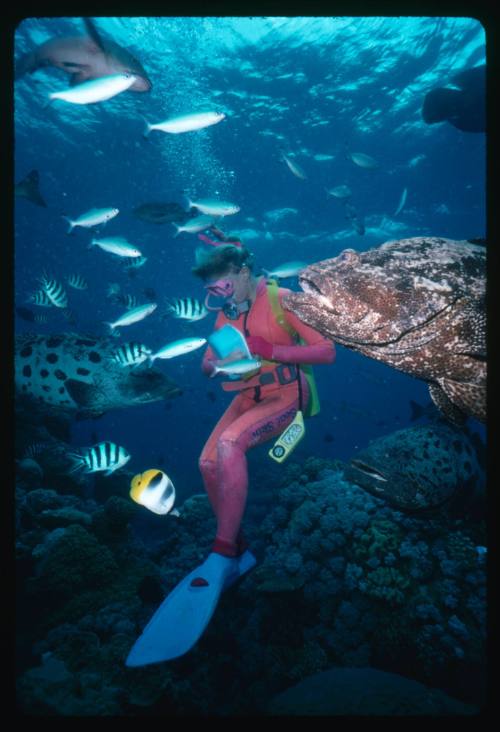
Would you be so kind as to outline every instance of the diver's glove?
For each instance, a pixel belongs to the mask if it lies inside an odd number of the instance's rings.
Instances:
[[[247,340],[247,344],[252,354],[260,356],[266,360],[272,360],[273,354],[273,344],[269,343],[267,340],[260,336],[248,336],[246,340]]]

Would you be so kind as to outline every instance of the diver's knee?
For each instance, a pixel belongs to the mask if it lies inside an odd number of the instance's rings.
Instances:
[[[240,453],[244,452],[238,444],[237,440],[233,437],[223,435],[219,440],[217,444],[217,456],[223,459],[229,458],[230,459],[234,457]]]
[[[216,470],[216,462],[213,460],[208,458],[201,455],[198,461],[198,466],[200,471],[202,475],[206,475],[212,473]]]

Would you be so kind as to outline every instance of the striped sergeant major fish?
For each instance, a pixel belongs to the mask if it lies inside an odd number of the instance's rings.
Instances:
[[[68,304],[67,295],[62,285],[54,279],[50,279],[45,273],[40,280],[42,287],[42,289],[55,307],[66,308]]]
[[[68,285],[75,289],[84,290],[88,289],[88,284],[85,278],[79,274],[75,273],[70,275],[66,278]]]
[[[131,456],[124,447],[119,446],[112,442],[105,441],[87,448],[83,448],[78,452],[68,453],[68,456],[74,463],[72,468],[70,468],[70,473],[80,470],[85,474],[89,474],[104,471],[104,475],[109,476],[116,470],[124,466],[129,460]]]
[[[122,345],[111,353],[111,358],[123,367],[128,366],[134,366],[143,362],[152,354],[152,350],[142,344],[135,342],[129,342]]]
[[[135,295],[127,294],[119,295],[118,299],[128,310],[138,307],[139,303]]]
[[[175,318],[184,319],[194,322],[202,319],[208,315],[208,311],[204,303],[201,302],[195,298],[189,297],[183,298],[175,298],[171,300],[166,300],[167,312]]]
[[[31,303],[43,307],[52,307],[53,303],[44,290],[37,290],[28,297],[26,301],[27,303]]]

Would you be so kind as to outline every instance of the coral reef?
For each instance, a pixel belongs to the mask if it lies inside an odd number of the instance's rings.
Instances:
[[[259,562],[257,567],[222,597],[215,615],[201,640],[189,654],[169,664],[130,670],[123,665],[131,646],[163,597],[208,554],[216,525],[206,494],[195,494],[183,503],[180,518],[162,517],[165,528],[161,539],[148,544],[133,527],[143,509],[120,495],[111,495],[102,503],[38,486],[19,484],[16,490],[17,559],[20,582],[20,633],[23,638],[18,693],[20,707],[42,714],[81,715],[147,714],[242,714],[266,711],[269,700],[287,687],[335,665],[362,668],[369,665],[408,676],[431,686],[438,686],[466,701],[477,701],[483,691],[479,687],[469,700],[462,679],[484,666],[486,609],[485,564],[476,552],[476,543],[484,544],[484,526],[440,517],[422,520],[403,515],[344,479],[343,465],[309,458],[304,465],[289,465],[285,484],[265,486],[271,498],[265,518],[244,528]]]

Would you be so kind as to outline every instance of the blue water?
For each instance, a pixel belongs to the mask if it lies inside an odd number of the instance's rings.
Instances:
[[[59,101],[46,108],[47,93],[68,87],[66,74],[49,68],[15,83],[15,181],[37,168],[46,210],[18,198],[15,217],[15,303],[22,306],[44,269],[60,280],[76,271],[90,282],[87,292],[68,289],[69,304],[78,318],[78,330],[106,334],[103,322],[116,318],[124,309],[105,300],[107,287],[112,281],[144,301],[143,288],[154,288],[161,306],[166,297],[203,296],[202,282],[191,274],[198,238],[186,233],[174,238],[174,227],[143,222],[133,215],[132,208],[151,201],[176,201],[184,188],[194,197],[216,196],[237,203],[242,211],[222,222],[224,231],[238,234],[254,254],[257,272],[297,258],[311,263],[336,255],[348,246],[363,251],[389,240],[426,234],[460,239],[485,236],[485,135],[464,133],[445,123],[427,127],[420,116],[423,97],[431,88],[445,84],[454,73],[485,62],[485,31],[476,20],[461,18],[98,18],[95,23],[102,34],[129,48],[144,66],[154,86],[149,94],[126,92],[101,104],[78,106]],[[113,411],[98,420],[74,423],[72,441],[79,446],[92,444],[91,433],[125,446],[131,454],[130,470],[142,471],[159,463],[174,481],[180,500],[203,489],[196,460],[211,429],[229,401],[216,382],[201,375],[201,350],[158,365],[181,386],[184,395],[168,403]],[[425,405],[429,400],[425,384],[339,346],[335,365],[315,368],[322,413],[307,424],[307,436],[295,453],[299,460],[311,455],[346,460],[371,439],[410,424],[410,399]],[[92,207],[118,207],[121,213],[101,231],[107,236],[120,234],[139,246],[149,262],[131,279],[113,256],[87,246],[92,234],[80,228],[70,237],[62,213],[75,218]],[[122,331],[122,340],[140,340],[155,349],[176,338],[210,334],[213,317],[189,325],[177,320],[163,322],[155,315]],[[208,109],[225,112],[226,120],[208,129],[174,136],[156,132],[143,139],[143,117],[154,123],[177,114]],[[84,32],[80,18],[24,20],[15,33],[15,56],[52,37]],[[344,216],[342,205],[323,190],[345,183],[353,190],[353,203],[366,220],[366,235],[357,236]],[[249,454],[251,487],[272,469],[265,445]],[[367,153],[380,163],[376,171],[359,168],[343,154],[346,142],[351,151]],[[67,331],[69,325],[55,309],[39,309],[50,316],[48,324],[36,326],[41,333]],[[309,177],[299,181],[280,159],[280,147],[292,155]],[[406,204],[397,218],[394,214],[404,188],[409,189]],[[16,319],[17,333],[32,329],[31,324]],[[298,290],[295,279],[281,283]]]

